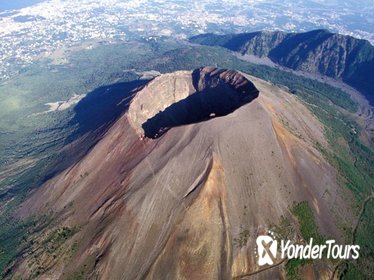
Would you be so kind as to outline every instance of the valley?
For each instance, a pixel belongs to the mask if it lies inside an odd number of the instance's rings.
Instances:
[[[46,60],[41,60],[1,86],[1,94],[12,92],[11,99],[0,100],[1,112],[1,172],[0,266],[3,277],[79,279],[112,275],[127,279],[159,279],[167,270],[169,279],[184,278],[194,271],[197,277],[214,278],[219,274],[231,279],[254,275],[263,279],[285,275],[291,280],[313,272],[316,277],[332,275],[335,263],[324,260],[309,263],[286,261],[262,273],[253,256],[254,239],[259,230],[274,226],[281,235],[293,233],[292,238],[333,237],[342,242],[349,242],[357,216],[362,217],[357,227],[356,241],[362,246],[362,258],[356,262],[348,262],[344,271],[338,270],[343,279],[350,279],[352,274],[365,277],[371,270],[373,202],[367,202],[364,211],[361,205],[372,192],[374,183],[373,170],[374,155],[368,139],[364,137],[365,123],[358,115],[363,106],[344,89],[331,83],[284,69],[251,63],[220,47],[194,45],[168,39],[140,40],[72,52],[61,66]],[[181,102],[196,91],[208,95],[214,91],[226,97],[224,104],[231,104],[232,96],[240,87],[232,81],[252,82],[260,95],[227,109],[209,99]],[[50,112],[45,104],[72,100],[77,95],[84,96],[77,105]],[[239,71],[231,78],[216,78],[215,68],[199,68],[208,66]],[[196,112],[197,119],[186,119],[173,104]],[[151,138],[138,132],[150,118]],[[156,100],[148,99],[147,95],[155,95]],[[193,73],[200,77],[196,84]],[[218,269],[210,263],[220,263]],[[143,109],[150,114],[141,116]],[[132,256],[128,262],[124,255]]]

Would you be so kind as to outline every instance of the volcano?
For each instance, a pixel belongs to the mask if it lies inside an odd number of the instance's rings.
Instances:
[[[233,70],[205,67],[190,71],[179,71],[158,76],[134,92],[127,110],[108,128],[106,133],[82,158],[35,190],[17,212],[22,218],[44,216],[46,222],[35,234],[31,234],[32,248],[16,261],[15,271],[25,279],[36,275],[44,279],[70,279],[78,276],[89,279],[231,279],[254,275],[260,279],[276,279],[284,276],[284,262],[264,269],[258,266],[255,252],[257,235],[286,218],[294,229],[289,233],[295,241],[301,238],[299,224],[290,209],[295,202],[306,201],[311,205],[320,233],[340,239],[336,221],[340,217],[350,217],[342,197],[341,190],[336,181],[336,170],[327,163],[315,144],[328,148],[323,132],[323,126],[299,99],[285,90],[266,82]],[[317,279],[332,276],[332,265],[321,260],[304,267],[303,275]]]

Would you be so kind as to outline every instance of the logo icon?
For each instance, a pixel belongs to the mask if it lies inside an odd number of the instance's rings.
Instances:
[[[274,232],[268,230],[265,234],[259,235],[256,240],[257,252],[255,248],[255,255],[258,257],[258,266],[271,265],[276,263],[279,244],[279,256],[281,260],[288,259],[321,259],[325,251],[326,259],[358,259],[360,247],[359,245],[338,245],[335,240],[326,240],[324,245],[322,244],[314,244],[314,239],[310,237],[309,244],[302,240],[299,241],[302,243],[294,243],[290,240],[281,240],[278,242]]]
[[[256,241],[258,253],[258,262],[259,266],[262,266],[266,264],[271,265],[275,263],[277,252],[277,246],[278,248],[277,240],[273,239],[271,236],[265,235],[261,235],[257,237]]]

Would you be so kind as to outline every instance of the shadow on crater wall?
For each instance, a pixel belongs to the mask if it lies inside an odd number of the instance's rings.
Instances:
[[[146,121],[146,122],[141,125],[144,131],[144,136],[150,138],[154,139],[159,137],[171,128],[184,125],[205,121],[215,117],[225,116],[233,112],[240,107],[250,102],[254,99],[258,97],[259,92],[251,82],[240,88],[235,88],[222,80],[214,87],[207,88],[201,91],[197,91],[186,98],[173,104]],[[193,83],[196,90],[198,87],[198,77],[193,75]]]

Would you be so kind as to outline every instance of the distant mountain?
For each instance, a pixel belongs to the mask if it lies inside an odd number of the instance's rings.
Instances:
[[[271,67],[249,63],[225,48],[188,44],[161,39],[156,41],[133,41],[112,45],[104,45],[70,54],[68,64],[52,65],[44,60],[36,63],[0,87],[6,97],[0,101],[0,270],[0,279],[242,279],[255,275],[256,279],[303,279],[312,275],[310,279],[354,279],[371,279],[374,261],[373,223],[374,207],[367,200],[374,184],[374,153],[364,142],[357,116],[341,112],[340,107],[354,113],[358,106],[345,92],[326,84]],[[256,237],[270,229],[281,238],[297,243],[301,240],[333,238],[338,242],[356,243],[361,246],[359,260],[332,263],[324,258],[312,261],[286,260],[264,269],[257,262]],[[67,103],[77,94],[86,96],[76,105],[62,111],[52,111],[43,104],[48,102]]]
[[[251,54],[262,57],[267,56],[274,62],[283,66],[296,70],[300,70],[312,73],[317,73],[341,80],[354,87],[372,99],[374,99],[374,84],[371,80],[374,72],[374,48],[368,41],[329,32],[325,30],[316,30],[304,33],[262,32],[224,35],[206,34],[200,35],[190,38],[191,42],[204,45],[219,46],[244,54]]]

